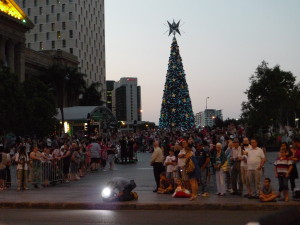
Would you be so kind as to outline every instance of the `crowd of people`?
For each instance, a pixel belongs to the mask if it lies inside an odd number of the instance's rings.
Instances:
[[[276,201],[277,198],[282,201],[289,201],[289,191],[288,182],[290,182],[292,194],[294,197],[295,186],[295,181],[298,177],[296,164],[300,159],[300,138],[296,136],[291,143],[283,142],[279,148],[278,157],[275,162],[271,162],[274,166],[274,175],[278,179],[279,189],[275,193],[272,187],[270,178],[264,177],[266,158],[266,149],[260,146],[255,138],[247,138],[244,132],[239,133],[235,132],[231,133],[223,130],[216,130],[212,132],[202,131],[196,132],[169,132],[157,137],[154,143],[154,151],[151,158],[156,184],[155,192],[163,194],[168,193],[173,195],[173,197],[189,197],[190,200],[195,200],[198,196],[209,197],[212,190],[208,190],[208,185],[211,179],[211,175],[214,175],[216,186],[216,195],[221,197],[227,194],[241,196],[251,199],[259,199],[264,202],[269,201]]]
[[[116,161],[126,164],[137,161],[136,153],[148,151],[152,153],[151,162],[157,187],[152,191],[163,194],[170,193],[174,197],[187,197],[191,200],[195,200],[200,196],[204,198],[210,196],[213,191],[210,187],[211,180],[215,178],[216,194],[221,197],[230,194],[263,201],[273,201],[278,198],[284,201],[289,201],[289,182],[293,193],[296,187],[295,181],[298,177],[296,164],[300,158],[300,138],[296,136],[290,143],[283,142],[280,147],[277,158],[274,163],[274,175],[278,178],[279,190],[275,192],[272,187],[270,178],[263,176],[266,162],[266,149],[253,138],[247,138],[243,129],[234,127],[223,129],[208,130],[204,129],[193,129],[189,131],[173,130],[175,131],[155,130],[111,134],[100,137],[95,137],[78,139],[77,137],[52,137],[39,141],[32,139],[20,139],[12,143],[0,141],[0,191],[11,188],[12,183],[16,183],[17,190],[27,190],[31,188],[39,188],[63,182],[77,181],[88,173],[93,173],[99,170],[114,170]],[[11,179],[11,173],[16,171],[17,182]]]
[[[47,138],[41,141],[28,138],[20,138],[12,143],[5,143],[1,138],[0,145],[0,191],[10,188],[15,181],[18,190],[28,190],[32,184],[32,188],[39,188],[60,183],[80,180],[83,177],[88,173],[93,173],[99,170],[114,170],[116,157],[120,156],[118,160],[121,163],[126,163],[133,162],[134,151],[137,151],[136,146],[138,142],[133,141],[132,136],[122,136],[117,136],[84,138],[80,140],[75,137],[71,137],[67,136],[62,138],[57,137]],[[17,181],[12,180],[12,172],[16,172]],[[117,150],[120,149],[119,155]]]

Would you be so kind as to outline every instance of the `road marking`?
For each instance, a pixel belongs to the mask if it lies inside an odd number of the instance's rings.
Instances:
[[[139,168],[137,169],[144,170],[149,170],[154,168]]]

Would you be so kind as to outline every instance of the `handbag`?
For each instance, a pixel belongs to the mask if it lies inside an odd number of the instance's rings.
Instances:
[[[185,170],[187,174],[188,173],[189,175],[189,173],[193,173],[195,169],[195,166],[193,161],[190,156],[189,158],[187,158],[185,166]]]
[[[221,169],[225,172],[229,171],[229,167],[227,159],[225,162],[221,167]]]

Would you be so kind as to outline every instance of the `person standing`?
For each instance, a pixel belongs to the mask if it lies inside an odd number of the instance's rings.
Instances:
[[[230,159],[231,165],[232,163],[231,172],[231,176],[232,186],[233,192],[230,194],[235,195],[242,195],[243,191],[243,185],[241,175],[241,170],[240,165],[241,167],[242,152],[241,148],[239,145],[239,141],[236,137],[233,141],[233,147],[231,151]]]
[[[121,161],[122,165],[124,162],[126,165],[127,161],[127,141],[125,137],[126,136],[123,136],[119,143],[120,143],[121,153]]]
[[[244,154],[245,152],[250,150],[251,148],[249,141],[250,140],[246,137],[244,138],[243,139],[242,150],[241,167],[241,177],[243,185],[245,185],[247,190],[247,194],[244,195],[244,197],[249,197],[251,192],[250,190],[249,181],[247,173],[247,156]]]
[[[97,171],[99,166],[100,160],[100,152],[101,148],[99,144],[100,143],[97,143],[96,139],[93,139],[91,142],[90,146],[91,158],[91,171],[93,172]]]
[[[259,198],[260,184],[261,179],[262,175],[262,169],[264,165],[265,161],[265,155],[262,149],[258,147],[256,139],[251,139],[250,143],[252,145],[251,146],[250,150],[244,152],[247,156],[247,173],[249,181],[250,191],[251,192],[249,198]]]
[[[153,167],[154,176],[156,183],[156,189],[153,190],[153,192],[157,192],[157,191],[159,187],[160,178],[160,174],[165,171],[165,168],[163,164],[164,160],[164,155],[162,150],[159,146],[159,142],[157,141],[155,141],[154,144],[154,150],[151,157],[151,164]]]
[[[39,150],[37,146],[35,146],[34,148],[33,146],[33,150],[30,154],[30,159],[32,162],[32,185],[36,188],[40,188],[41,183],[42,169],[41,161],[42,155]]]
[[[22,146],[17,154],[16,153],[15,161],[17,164],[17,189],[18,191],[23,190],[28,190],[27,183],[27,174],[28,168],[29,158],[26,152],[26,147],[24,146]]]
[[[216,153],[214,156],[214,163],[213,165],[215,169],[216,173],[216,177],[217,191],[216,195],[223,196],[225,195],[226,189],[225,178],[225,174],[222,168],[222,167],[226,161],[226,156],[224,152],[222,150],[222,145],[221,143],[217,143],[216,146]]]
[[[210,157],[208,149],[207,150],[203,148],[200,142],[197,142],[196,147],[195,157],[196,157],[200,171],[200,178],[201,196],[204,197],[209,197],[207,185],[208,167],[208,166],[210,162]]]

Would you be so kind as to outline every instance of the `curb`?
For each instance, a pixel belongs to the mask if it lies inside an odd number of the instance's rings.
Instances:
[[[239,210],[248,211],[272,211],[285,209],[292,206],[297,207],[300,211],[300,205],[296,203],[285,204],[271,203],[245,204],[239,204],[239,205],[231,203],[215,204],[201,204],[193,203],[187,204],[171,203],[137,203],[133,202],[127,203],[118,202],[110,203],[87,203],[73,202],[65,203],[33,202],[0,202],[0,208],[13,209],[19,208],[22,209],[61,209],[84,210],[222,210],[235,211]]]

